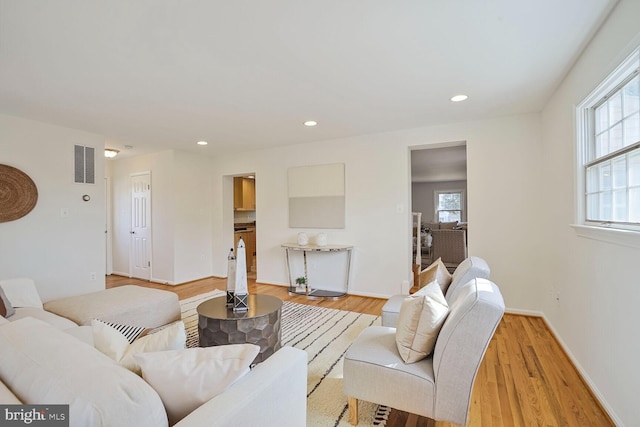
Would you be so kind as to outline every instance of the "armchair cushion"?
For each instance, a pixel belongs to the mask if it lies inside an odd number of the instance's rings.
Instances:
[[[398,351],[405,363],[414,363],[427,357],[433,350],[439,332],[445,320],[449,310],[447,302],[437,281],[433,281],[418,292],[408,297],[403,301],[398,320],[396,336],[396,343],[398,347]]]
[[[345,395],[357,397],[359,399],[385,405],[400,410],[427,416],[433,413],[432,403],[435,395],[435,381],[432,358],[428,357],[418,362],[409,364],[402,363],[395,340],[396,329],[382,326],[372,326],[364,329],[345,354],[343,386]]]

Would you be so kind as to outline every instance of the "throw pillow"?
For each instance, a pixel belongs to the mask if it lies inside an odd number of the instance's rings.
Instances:
[[[417,293],[408,297],[403,301],[396,326],[396,342],[399,353],[405,363],[414,363],[427,357],[433,350],[439,332],[449,312],[448,304],[437,281],[433,281]]]
[[[429,284],[435,280],[437,280],[444,294],[452,281],[452,275],[448,271],[441,258],[439,258],[418,274],[418,289],[422,288],[427,284]]]
[[[1,316],[5,318],[11,317],[14,313],[15,315],[15,310],[3,291],[2,287],[0,287],[0,316]]]
[[[127,325],[123,325],[111,322],[107,322],[99,319],[94,319],[105,324],[115,329],[123,335],[125,336],[129,343],[133,343],[136,339],[144,335],[150,331],[146,328]]]
[[[181,350],[137,354],[135,358],[142,370],[142,376],[156,391],[160,396],[169,417],[169,424],[173,425],[197,408],[226,389],[230,385],[249,372],[249,367],[259,351],[259,346],[251,344],[234,344],[229,345],[201,348],[192,348]]]
[[[92,319],[91,324],[93,335],[93,339],[95,348],[112,359],[117,362],[121,360],[129,346],[129,343],[125,336],[114,328],[96,319]]]
[[[133,356],[138,353],[171,350],[184,349],[186,345],[186,333],[183,321],[178,321],[156,332],[144,336],[130,343],[126,337],[118,330],[104,322],[93,318],[92,323],[93,340],[95,348],[123,366],[135,373],[140,374],[140,368]]]
[[[140,367],[136,360],[135,356],[139,354],[151,352],[159,352],[171,350],[180,350],[186,348],[186,336],[185,325],[181,320],[173,323],[169,326],[158,331],[147,335],[138,339],[131,344],[120,361],[120,364],[135,373],[141,375]]]
[[[43,305],[38,293],[37,289],[33,280],[28,278],[14,278],[0,281],[0,286],[13,307],[33,307],[42,309]]]

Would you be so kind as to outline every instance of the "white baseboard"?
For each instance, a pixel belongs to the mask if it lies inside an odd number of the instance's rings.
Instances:
[[[111,274],[120,276],[129,277],[129,273],[122,272],[116,271],[112,271],[112,273]]]
[[[540,317],[544,317],[544,313],[539,311],[527,310],[518,309],[510,308],[506,308],[504,313],[512,314],[529,316]]]

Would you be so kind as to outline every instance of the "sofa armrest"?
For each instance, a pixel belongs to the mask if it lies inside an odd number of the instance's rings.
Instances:
[[[175,427],[198,427],[205,426],[212,427],[261,426],[298,427],[306,425],[307,372],[307,355],[304,351],[290,347],[283,347],[263,362],[258,365],[240,380],[223,393],[205,403],[175,425]]]

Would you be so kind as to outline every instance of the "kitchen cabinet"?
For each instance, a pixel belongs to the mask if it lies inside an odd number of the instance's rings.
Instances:
[[[250,178],[242,177],[234,177],[234,210],[255,210],[256,206],[255,201],[255,180]]]

